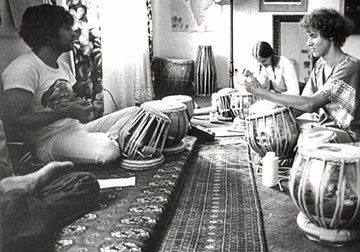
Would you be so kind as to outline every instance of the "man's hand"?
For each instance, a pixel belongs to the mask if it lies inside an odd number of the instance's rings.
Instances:
[[[92,104],[88,101],[81,98],[77,98],[72,101],[67,103],[68,104],[62,104],[65,106],[61,108],[68,113],[68,117],[75,119],[77,119],[82,123],[90,122],[89,121],[89,119],[91,114],[94,110],[94,108]]]

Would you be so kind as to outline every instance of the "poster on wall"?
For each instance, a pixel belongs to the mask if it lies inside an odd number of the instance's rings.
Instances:
[[[216,0],[170,0],[170,9],[171,23],[172,31],[179,32],[206,32],[215,30],[216,21],[218,21],[219,13],[221,10],[218,5],[215,4]]]

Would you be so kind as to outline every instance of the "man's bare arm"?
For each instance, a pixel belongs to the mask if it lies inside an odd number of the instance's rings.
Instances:
[[[82,122],[86,122],[93,108],[87,101],[82,100],[78,100],[64,104],[61,108],[47,112],[41,113],[32,113],[28,108],[32,97],[32,93],[26,90],[22,89],[11,89],[5,91],[3,96],[4,100],[4,116],[10,125],[15,125],[26,128],[37,129],[48,125],[58,120],[65,118],[71,118],[80,120]]]

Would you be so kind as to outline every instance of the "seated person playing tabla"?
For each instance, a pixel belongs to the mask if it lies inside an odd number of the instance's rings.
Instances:
[[[76,97],[73,88],[76,83],[75,77],[68,64],[59,58],[61,54],[72,49],[77,38],[77,34],[72,28],[74,20],[71,14],[61,6],[45,5],[29,7],[24,13],[19,34],[29,46],[31,50],[27,53],[16,58],[4,71],[2,75],[4,89],[3,104],[4,123],[8,132],[15,129],[14,135],[20,136],[24,142],[34,147],[35,154],[41,162],[46,163],[53,161],[71,161],[75,163],[98,163],[102,164],[116,160],[120,155],[118,143],[115,139],[119,131],[130,118],[138,111],[138,107],[129,107],[101,117],[95,120],[93,115],[103,111],[103,104],[97,101],[91,102]]]
[[[307,15],[305,15],[301,23],[308,36],[307,44],[313,56],[318,59],[314,68],[301,96],[271,92],[263,88],[259,82],[250,74],[246,73],[245,87],[247,91],[260,98],[265,99],[282,106],[293,108],[299,115],[305,113],[318,113],[319,119],[315,126],[304,129],[306,133],[317,130],[331,128],[343,138],[343,142],[360,141],[360,104],[358,100],[360,89],[360,61],[354,57],[347,54],[341,49],[346,39],[351,33],[354,26],[350,20],[341,15],[337,11],[330,9],[318,9]]]

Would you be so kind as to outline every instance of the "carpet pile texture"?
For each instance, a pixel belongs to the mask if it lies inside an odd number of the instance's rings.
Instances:
[[[258,197],[254,175],[248,164],[246,143],[244,138],[238,137],[216,139],[216,143],[200,144],[195,149],[194,157],[190,162],[185,181],[183,181],[182,191],[177,204],[173,208],[174,213],[171,220],[168,224],[162,241],[157,251],[169,251],[173,252],[184,251],[235,251],[267,251],[262,218],[262,214]]]

